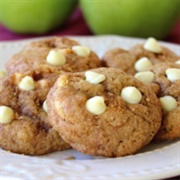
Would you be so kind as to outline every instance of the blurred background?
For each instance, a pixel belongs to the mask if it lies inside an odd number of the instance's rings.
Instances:
[[[29,1],[27,0],[21,1],[13,0],[15,1],[0,0],[0,41],[18,40],[28,38],[42,37],[54,35],[61,36],[70,35],[81,36],[98,35],[111,34],[125,36],[145,38],[152,36],[160,40],[173,43],[180,44],[180,18],[179,14],[180,0],[158,0],[160,1],[151,0],[147,1],[143,0],[134,0],[128,1],[122,0],[112,1],[100,0],[98,1],[94,0],[88,1],[90,0],[57,0],[47,1],[33,0]]]

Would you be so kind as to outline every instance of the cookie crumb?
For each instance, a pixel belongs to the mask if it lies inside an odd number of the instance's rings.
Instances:
[[[70,157],[65,158],[65,160],[70,160],[77,159],[73,156],[68,156]]]

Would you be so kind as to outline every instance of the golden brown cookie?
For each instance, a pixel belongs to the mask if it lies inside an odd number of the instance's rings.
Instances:
[[[101,62],[97,55],[93,52],[87,47],[79,45],[78,43],[70,39],[66,38],[60,38],[56,37],[48,40],[43,40],[31,43],[25,46],[23,50],[20,52],[12,56],[10,60],[6,63],[6,67],[9,74],[12,74],[16,72],[23,72],[21,73],[40,67],[38,66],[46,65],[50,67],[51,68],[56,68],[58,72],[59,71],[64,70],[62,71],[72,72],[83,71],[88,69],[100,67],[101,66]]]
[[[0,83],[0,145],[3,149],[17,153],[31,155],[40,155],[49,153],[55,151],[69,149],[70,145],[64,142],[57,132],[55,131],[49,123],[47,112],[46,99],[49,90],[56,80],[60,73],[55,72],[54,73],[55,69],[51,68],[44,66],[35,70],[24,73],[15,73],[10,76],[3,79]]]
[[[157,96],[160,100],[162,106],[163,112],[163,116],[162,125],[159,131],[155,137],[155,140],[171,140],[175,139],[180,138],[180,64],[170,63],[161,63],[157,64],[153,67],[152,71],[155,75],[155,83],[159,84],[160,88],[160,90]]]
[[[112,68],[96,68],[98,69],[89,70],[85,72],[73,73],[67,73],[60,76],[50,91],[47,98],[47,104],[50,122],[54,128],[58,131],[62,138],[75,149],[87,154],[104,156],[109,157],[123,156],[135,153],[144,146],[150,142],[159,129],[161,124],[161,107],[158,99],[151,89],[140,81],[118,69]]]
[[[103,64],[108,67],[111,67],[118,68],[131,75],[134,75],[135,73],[149,70],[154,64],[162,62],[173,62],[177,61],[180,57],[166,47],[162,46],[153,38],[149,38],[145,43],[136,45],[129,50],[125,50],[121,48],[115,48],[110,50],[106,52],[102,59]]]
[[[135,62],[136,62],[136,56],[132,54],[127,50],[125,50],[121,48],[114,48],[106,52],[102,59],[102,62],[104,66],[116,68],[120,69],[128,74],[133,75],[136,73],[135,69],[131,67],[133,67]]]

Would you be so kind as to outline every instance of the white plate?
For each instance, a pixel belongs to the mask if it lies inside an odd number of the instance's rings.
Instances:
[[[48,155],[35,157],[20,155],[0,150],[0,177],[3,179],[31,179],[35,180],[40,179],[68,179],[104,179],[124,179],[139,179],[161,179],[180,175],[180,140],[168,142],[157,144],[152,143],[142,149],[141,151],[134,155],[124,157],[114,158],[94,157],[82,154],[74,150],[70,150],[52,153]],[[76,40],[82,44],[91,47],[101,58],[105,51],[114,47],[121,47],[128,49],[137,43],[141,43],[145,41],[144,39],[137,39],[115,36],[98,36],[94,37],[70,37]],[[4,70],[4,65],[11,55],[21,50],[22,46],[28,42],[36,39],[31,39],[31,40],[8,42],[0,42],[0,65]],[[163,45],[169,48],[178,54],[180,54],[180,46],[177,45],[160,42]],[[70,156],[74,156],[77,159],[71,160],[65,160]]]

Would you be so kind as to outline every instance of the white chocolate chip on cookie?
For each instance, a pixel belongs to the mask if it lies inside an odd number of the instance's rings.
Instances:
[[[51,50],[47,56],[46,60],[49,64],[57,66],[55,65],[64,65],[66,63],[66,59],[62,52],[59,50],[60,51],[52,50]]]
[[[180,69],[174,68],[168,68],[165,73],[166,73],[167,79],[171,81],[172,82],[178,80],[180,80]]]
[[[90,52],[90,49],[88,47],[82,46],[76,45],[78,46],[73,46],[72,49],[72,51],[76,54],[80,56],[85,57],[89,56]]]
[[[137,72],[138,71],[139,72],[144,71],[148,71],[152,66],[152,64],[150,60],[146,57],[143,57],[141,58],[136,62],[134,66]]]
[[[148,38],[144,45],[144,48],[149,51],[156,53],[161,53],[162,49],[161,46],[160,46],[155,38],[150,38],[152,37]]]
[[[128,103],[133,104],[137,104],[141,101],[142,97],[141,93],[137,88],[132,86],[128,86],[128,87],[123,88],[121,92],[121,97]]]
[[[180,59],[175,62],[176,64],[180,64]]]
[[[2,70],[0,70],[0,78],[4,78],[6,76],[6,72]]]
[[[104,102],[104,98],[100,96],[97,96],[93,97],[87,100],[86,105],[86,109],[91,113],[95,115],[98,115],[103,113],[106,109],[106,104]]]
[[[104,81],[106,78],[103,74],[101,74],[91,71],[86,71],[85,73],[86,81],[87,81],[93,84],[98,84]]]
[[[6,106],[0,106],[0,123],[5,124],[5,123],[9,123],[13,120],[14,116],[14,111],[10,108]]]
[[[162,107],[164,109],[162,110],[169,111],[170,111],[176,108],[177,106],[177,102],[175,98],[171,96],[165,96],[163,97],[162,97],[159,99]]]
[[[22,78],[18,85],[18,86],[21,90],[30,91],[28,90],[33,90],[35,87],[35,83],[32,77],[28,76],[24,76],[26,77]]]
[[[43,107],[42,105],[44,111],[47,112],[47,108],[46,99],[43,103]]]
[[[139,72],[135,74],[135,77],[142,82],[146,84],[149,84],[153,82],[155,77],[155,74],[154,73],[150,71],[145,71],[147,72]]]

